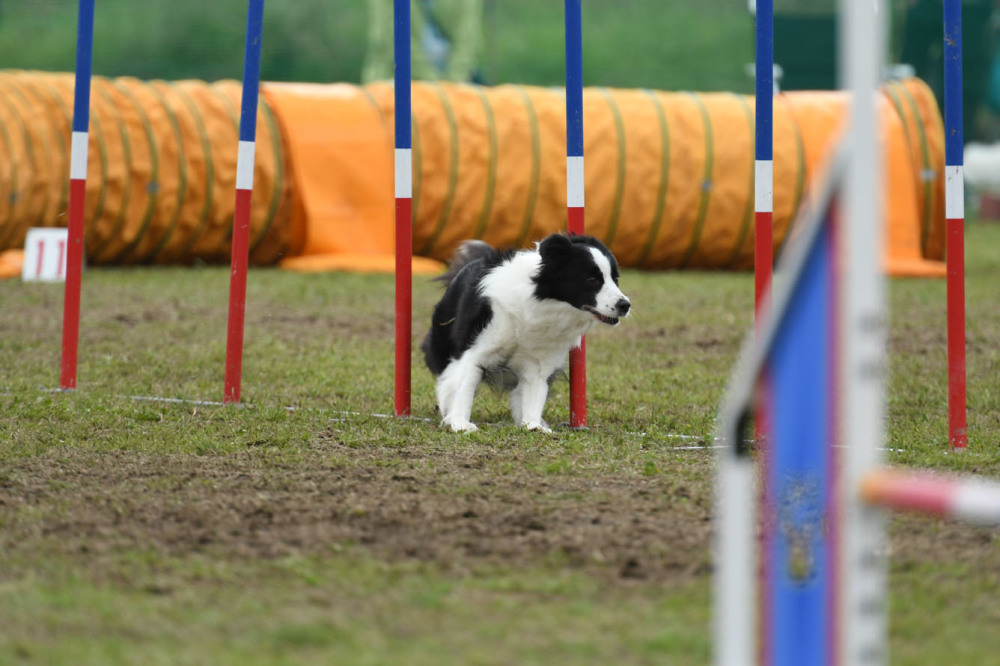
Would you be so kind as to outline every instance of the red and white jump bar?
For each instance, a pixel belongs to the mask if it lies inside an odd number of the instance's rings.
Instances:
[[[983,525],[1000,525],[1000,483],[985,480],[953,478],[934,474],[883,470],[866,475],[861,485],[861,497],[868,504],[899,510],[917,512],[941,517],[952,518]]]

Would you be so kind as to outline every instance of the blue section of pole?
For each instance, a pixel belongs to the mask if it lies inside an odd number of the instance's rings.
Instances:
[[[89,111],[92,65],[93,30],[95,0],[80,0],[78,7],[78,26],[76,60],[74,100],[74,111],[72,129],[76,132],[87,132],[89,123]]]
[[[256,124],[259,89],[264,0],[248,0],[248,7],[241,107],[240,131],[239,136],[240,141],[254,142],[256,134]]]
[[[582,46],[581,0],[565,0],[566,95],[567,123],[567,155],[575,157],[583,156]]]
[[[411,45],[410,41],[411,29],[410,0],[394,0],[394,59],[395,131],[395,148],[400,149],[411,149]]]
[[[961,0],[944,0],[944,109],[946,166],[958,166],[963,164],[962,44]]]
[[[756,9],[756,40],[755,85],[756,106],[755,121],[755,159],[760,160],[773,160],[773,91],[774,87],[773,76],[773,0],[757,0]]]

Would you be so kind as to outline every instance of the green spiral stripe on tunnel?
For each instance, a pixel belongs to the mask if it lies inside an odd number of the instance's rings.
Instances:
[[[8,158],[7,163],[11,170],[10,185],[4,196],[2,203],[6,208],[6,214],[0,232],[0,248],[6,248],[11,240],[16,237],[16,233],[12,233],[14,226],[13,216],[17,197],[16,192],[18,177],[16,161]],[[0,115],[0,137],[6,147],[6,155],[13,155],[13,146],[10,131],[5,120]]]
[[[775,256],[779,253],[791,235],[792,225],[797,218],[801,207],[805,191],[806,169],[805,147],[802,132],[794,113],[789,108],[789,115],[796,145],[796,157],[797,161],[796,176],[793,197],[793,204],[788,228],[784,236],[780,239]],[[788,106],[787,98],[779,94],[776,98]]]
[[[33,101],[28,101],[29,105],[33,105],[44,108],[48,105],[44,96],[36,87],[31,78],[23,76],[24,72],[17,72],[21,74],[13,85],[20,90],[26,91],[25,98],[31,97]],[[51,132],[54,136],[60,159],[63,164],[69,165],[69,149],[62,131]],[[60,199],[55,210],[61,210],[68,201],[68,178],[62,178],[57,175],[57,179],[60,183]],[[55,220],[46,220],[42,226],[52,226]],[[51,126],[51,117],[45,121]],[[54,160],[50,159],[50,165]]]
[[[723,264],[727,269],[731,269],[737,260],[749,233],[754,219],[755,196],[755,164],[751,161],[749,172],[748,195],[736,240],[729,256]],[[734,98],[738,100],[745,113],[751,137],[755,137],[755,119],[746,98],[742,95],[733,94]]]
[[[152,165],[149,183],[147,187],[149,198],[145,215],[134,238],[111,259],[109,263],[118,264],[125,263],[135,258],[132,255],[147,235],[156,210],[156,204],[160,196],[160,166],[159,141],[142,104],[135,97],[132,91],[119,80],[115,80],[115,84],[132,102],[140,112],[150,150]],[[151,88],[147,82],[133,79],[136,85],[146,88]],[[169,117],[170,112],[161,97],[160,102]]]
[[[450,100],[445,92],[437,82],[429,82],[430,86],[437,96],[443,108],[449,135],[449,159],[447,189],[440,213],[431,234],[417,254],[424,256],[429,256],[436,245],[445,227],[448,223],[454,203],[458,178],[460,147],[460,140],[455,113]]]
[[[932,222],[933,204],[933,179],[925,176],[932,167],[929,148],[924,122],[915,122],[920,144],[921,154],[921,171],[920,178],[923,188],[924,205],[921,226],[921,252],[923,256],[927,256]],[[920,121],[920,113],[915,100],[909,90],[904,86],[900,86],[907,104],[910,106],[914,119]]]
[[[411,172],[412,178],[411,218],[409,222],[412,226],[412,221],[418,214],[421,197],[422,177],[422,147],[421,136],[418,122],[415,114],[412,114],[411,125],[411,140],[412,162]]]
[[[60,132],[60,141],[65,145],[63,134],[70,137],[72,130],[72,113],[60,94],[47,78],[39,77],[36,80],[40,89],[44,91],[39,93],[48,97],[56,108],[60,110],[64,122]],[[65,177],[61,178],[63,182],[60,201],[59,210],[64,211],[68,210],[69,188],[68,170]],[[71,160],[70,155],[71,151],[70,146],[65,146],[67,169]]]
[[[377,111],[382,125],[386,132],[390,134],[391,130],[388,124],[388,120],[382,108],[370,91],[367,86],[361,85],[357,85],[351,84],[361,92],[367,101],[375,111]]]
[[[259,232],[251,242],[249,249],[251,255],[264,240],[270,231],[276,218],[281,202],[285,176],[283,147],[277,121],[265,97],[261,96],[258,104],[269,130],[274,157],[274,182],[267,212],[263,223]],[[278,248],[272,260],[276,260],[285,249]]]
[[[541,155],[539,121],[532,101],[529,95],[522,86],[515,86],[522,99],[526,110],[529,123],[532,156],[529,191],[527,202],[520,232],[516,242],[516,247],[523,247],[530,232],[531,223],[536,205],[539,187]]]
[[[114,256],[107,263],[116,264],[122,263],[133,252],[146,234],[153,217],[159,195],[159,179],[160,163],[158,142],[144,106],[139,101],[131,90],[122,81],[115,79],[112,84],[129,99],[139,114],[150,151],[151,166],[150,179],[147,188],[148,199],[147,206],[135,238]]]
[[[25,72],[19,72],[16,79],[10,83],[23,95],[28,107],[43,108],[48,106],[46,99],[38,90],[30,77],[24,76]],[[52,119],[46,111],[45,122],[55,139],[55,143],[61,164],[69,165],[69,149],[66,143],[66,139],[61,131],[52,131]],[[68,201],[69,191],[69,178],[60,178],[62,171],[56,171],[55,178],[59,183],[59,200],[56,204],[55,210],[60,212]],[[46,153],[49,157],[49,167],[54,169],[55,162],[51,150],[51,144],[46,144]],[[54,219],[42,220],[41,226],[50,227],[56,223]],[[46,206],[47,210],[51,203]]]
[[[498,161],[498,136],[494,111],[488,97],[480,85],[476,85],[472,87],[476,93],[483,107],[488,131],[488,145],[489,151],[488,156],[487,179],[482,208],[475,227],[473,235],[473,239],[481,239],[485,232],[494,201]]]
[[[141,263],[151,263],[168,243],[178,224],[187,192],[187,186],[188,178],[186,168],[187,159],[182,134],[177,117],[171,108],[164,94],[156,86],[154,81],[146,85],[164,108],[171,126],[173,130],[178,149],[178,174],[179,182],[176,208],[173,215],[162,236],[151,250],[139,259]]]
[[[11,89],[14,97],[18,99],[25,110],[23,118],[33,113],[31,102],[17,83],[16,81],[11,78],[3,77],[0,81]],[[40,171],[40,165],[38,161],[40,155],[44,155],[45,159],[45,166],[48,167],[52,162],[50,145],[47,141],[43,141],[40,148],[39,154],[36,154],[33,142],[28,145],[28,152],[33,168],[36,173]],[[42,208],[34,222],[28,221],[29,226],[49,226],[45,223],[44,216],[46,207],[43,204]]]
[[[616,234],[622,208],[627,172],[627,141],[624,124],[620,110],[614,98],[606,88],[600,88],[600,92],[606,101],[612,114],[616,131],[618,158],[615,187],[611,212],[609,217],[605,234],[604,242],[608,247],[612,245]]]
[[[98,164],[100,172],[100,189],[98,194],[97,201],[92,218],[84,223],[85,227],[84,241],[92,234],[97,222],[102,216],[106,200],[109,162],[103,129],[98,114],[91,114],[90,120],[94,127],[92,134],[96,140],[98,148]]]
[[[47,96],[39,89],[40,85],[35,78],[32,78],[29,72],[21,72],[20,82],[43,107],[50,105]],[[70,150],[63,131],[55,131],[55,135],[58,148],[64,164],[69,165],[70,161],[69,154]],[[59,178],[60,184],[60,198],[55,210],[64,211],[68,204],[69,180],[68,178]],[[52,104],[63,112],[64,125],[63,129],[70,130],[72,121],[66,109],[59,98],[55,98]],[[53,221],[49,221],[48,226],[51,226]]]
[[[922,186],[923,208],[921,219],[921,256],[927,256],[927,249],[929,241],[932,215],[933,181],[923,177],[928,170],[932,169],[925,127],[922,122],[914,122],[918,134],[920,154],[921,171],[919,175]],[[919,121],[921,117],[919,109],[910,91],[904,86],[898,82],[891,82],[885,87],[901,121],[904,126],[910,126],[903,108],[904,100],[914,119]],[[904,132],[908,149],[911,153],[915,149],[910,145],[909,132]]]
[[[204,232],[208,222],[214,200],[214,175],[215,167],[212,147],[200,108],[183,88],[175,82],[171,82],[171,86],[181,99],[193,117],[205,160],[205,198],[198,222],[191,236],[181,249],[180,254],[182,258],[190,254]]]
[[[679,264],[679,268],[685,268],[691,260],[699,245],[704,227],[711,195],[712,179],[714,168],[714,136],[711,120],[704,104],[699,94],[690,92],[686,95],[692,98],[698,109],[705,131],[705,160],[700,197],[697,216],[689,244]]]
[[[240,112],[223,92],[214,86],[209,87],[217,97],[227,112],[227,114],[230,119],[236,136],[239,137]],[[224,234],[224,238],[231,243],[235,224],[233,220],[230,220]]]
[[[132,153],[131,144],[123,118],[117,104],[107,90],[106,86],[94,85],[91,90],[96,89],[97,94],[101,96],[113,110],[118,120],[119,131],[123,146],[124,160],[126,164],[126,176],[120,209],[117,218],[113,223],[111,231],[99,246],[89,253],[95,263],[99,263],[99,259],[111,242],[119,237],[124,226],[129,202],[131,197],[132,178],[130,176],[132,168]],[[102,79],[98,82],[110,83]]]
[[[33,170],[36,166],[34,144],[25,121],[25,115],[19,111],[7,94],[0,96],[4,104],[17,119],[29,164]],[[33,221],[25,219],[18,224],[17,216],[9,224],[10,237],[0,240],[1,247],[26,233]],[[16,189],[12,187],[9,201],[11,213],[22,203],[22,197],[16,193]],[[25,186],[29,188],[32,184],[32,174],[30,170],[25,179]],[[13,152],[8,152],[9,161],[14,171],[16,162],[13,158]],[[25,203],[29,202],[30,197],[25,197]]]
[[[661,149],[660,174],[657,192],[655,212],[649,226],[649,230],[639,258],[636,266],[643,268],[656,242],[663,220],[669,183],[670,163],[670,137],[669,124],[662,103],[657,95],[649,89],[642,90],[651,101],[656,112],[659,129]]]

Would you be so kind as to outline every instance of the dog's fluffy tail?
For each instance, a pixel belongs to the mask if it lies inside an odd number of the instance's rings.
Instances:
[[[439,281],[449,284],[462,269],[469,264],[477,260],[486,258],[492,255],[495,251],[490,245],[483,241],[477,240],[467,240],[460,245],[453,255],[449,263],[447,271],[443,274],[433,279]]]

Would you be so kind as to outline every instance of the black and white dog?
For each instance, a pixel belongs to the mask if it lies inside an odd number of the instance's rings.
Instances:
[[[631,303],[618,287],[619,273],[617,261],[605,245],[591,236],[554,234],[544,239],[533,250],[499,251],[480,241],[467,241],[458,249],[446,274],[440,278],[447,282],[446,292],[433,311],[431,327],[422,345],[427,366],[437,377],[436,393],[443,424],[458,432],[477,430],[470,420],[475,390],[482,379],[510,390],[510,405],[514,421],[530,430],[551,431],[542,417],[551,378],[560,371],[571,348],[579,346],[582,337],[597,321],[614,326],[630,311]]]

